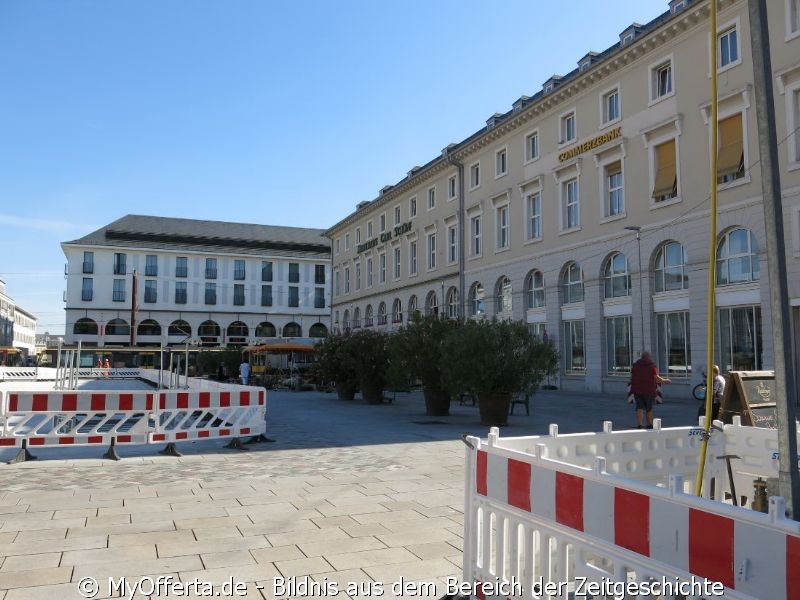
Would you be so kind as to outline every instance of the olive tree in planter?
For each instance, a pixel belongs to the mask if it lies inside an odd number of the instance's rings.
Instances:
[[[449,416],[450,394],[443,382],[441,369],[442,343],[447,334],[461,325],[459,321],[443,318],[433,315],[421,316],[417,312],[409,323],[391,336],[389,342],[389,354],[390,358],[389,381],[397,388],[407,388],[418,382],[422,383],[427,416]]]
[[[452,393],[470,391],[477,395],[482,425],[506,425],[512,395],[522,392],[532,396],[546,376],[555,372],[558,364],[558,354],[551,344],[536,339],[530,334],[526,325],[521,322],[492,320],[469,321],[448,334],[442,342],[441,366],[445,384]]]
[[[318,361],[317,368],[320,375],[326,382],[333,382],[339,399],[352,400],[358,388],[358,373],[356,369],[356,359],[353,355],[353,345],[352,341],[353,335],[348,331],[343,333],[332,334],[321,340],[315,345],[315,349]]]
[[[356,373],[363,398],[370,404],[377,404],[382,402],[383,394],[387,379],[387,370],[389,357],[388,352],[388,337],[386,333],[369,330],[363,330],[352,334],[348,344],[352,349],[348,354]]]

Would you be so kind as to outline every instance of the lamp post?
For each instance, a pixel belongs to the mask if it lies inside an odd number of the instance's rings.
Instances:
[[[643,282],[642,265],[641,254],[641,226],[630,225],[623,228],[636,233],[638,257],[639,280],[640,288],[640,316],[641,338],[641,347],[643,352],[645,349],[644,324],[643,295],[644,295]]]

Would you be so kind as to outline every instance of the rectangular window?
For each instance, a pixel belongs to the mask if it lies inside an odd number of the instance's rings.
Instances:
[[[236,306],[245,306],[245,293],[244,284],[234,284],[234,291],[233,304]]]
[[[325,285],[326,281],[325,265],[320,264],[316,264],[315,267],[314,283],[317,285]]]
[[[355,263],[354,267],[355,269],[355,290],[358,291],[361,289],[361,268],[360,263]]]
[[[739,62],[739,54],[737,28],[734,25],[718,35],[718,67],[725,67]]]
[[[656,315],[657,335],[657,365],[661,373],[671,377],[689,377],[691,373],[691,368],[689,316],[689,312],[676,312],[672,313],[660,313]]]
[[[563,321],[564,337],[564,369],[567,374],[578,374],[583,375],[586,369],[584,339],[584,320],[576,320],[572,321]]]
[[[651,100],[654,101],[672,94],[673,88],[671,59],[653,68],[651,72]]]
[[[299,288],[296,286],[288,286],[288,307],[299,307]]]
[[[83,278],[82,283],[81,301],[92,301],[93,297],[93,278]]]
[[[620,110],[619,93],[618,89],[615,89],[603,96],[603,123],[610,123],[620,119]]]
[[[417,240],[409,241],[409,275],[417,275]]]
[[[449,226],[447,231],[448,243],[448,262],[452,264],[458,261],[458,230],[456,225]]]
[[[578,183],[577,178],[574,178],[562,183],[562,202],[563,210],[562,217],[563,229],[570,229],[580,227],[579,195],[578,190]]]
[[[348,251],[350,247],[350,235],[351,234],[347,233],[345,235],[345,251]]]
[[[787,6],[788,12],[787,16],[788,18],[787,27],[789,35],[800,31],[800,0],[788,0],[788,4]]]
[[[273,305],[272,285],[261,285],[261,306],[270,307]]]
[[[436,268],[436,233],[430,233],[427,237],[428,262],[427,265],[429,271]]]
[[[718,184],[728,183],[737,179],[743,178],[745,174],[743,136],[742,114],[739,113],[719,121],[718,130],[718,142],[719,146],[717,164],[717,180]]]
[[[334,286],[335,294],[337,297],[341,295],[341,288],[340,284],[341,278],[341,274],[337,269],[334,273]]]
[[[399,225],[401,221],[401,211],[400,206],[396,206],[394,210],[394,225]]]
[[[175,275],[176,277],[185,278],[188,276],[188,257],[176,257],[176,266]]]
[[[273,263],[270,261],[262,261],[261,274],[261,282],[273,282]]]
[[[482,252],[482,246],[481,241],[482,235],[481,218],[479,215],[471,218],[470,222],[471,246],[472,256],[480,256]]]
[[[92,274],[94,271],[94,252],[84,251],[83,255],[83,259],[82,272],[85,274]]]
[[[457,175],[453,175],[448,178],[448,200],[454,200],[457,196]]]
[[[158,257],[155,255],[146,255],[145,276],[152,277],[156,277],[158,274]]]
[[[361,229],[357,227],[355,231],[355,238],[356,244],[360,244],[361,242]]]
[[[574,111],[567,114],[561,117],[560,143],[562,144],[574,141],[576,137],[576,120]]]
[[[112,300],[115,302],[125,302],[125,279],[114,279],[113,282]]]
[[[371,288],[373,284],[373,259],[370,257],[366,259],[366,284],[367,288]]]
[[[762,333],[761,310],[760,306],[740,306],[740,307],[719,308],[720,369],[724,372],[735,370],[759,370],[763,369],[762,350]]]
[[[386,228],[386,216],[387,215],[384,214],[380,215],[380,222],[379,220],[380,228],[380,233],[381,233],[385,232]]]
[[[324,288],[318,287],[315,288],[314,303],[314,308],[320,309],[326,307],[325,298],[325,292]]]
[[[289,263],[289,280],[288,278],[289,283],[299,283],[300,279],[299,268],[299,263]]]
[[[217,279],[217,258],[206,258],[205,265],[205,279]]]
[[[335,253],[338,255],[340,252],[340,239],[337,238],[335,241]]]
[[[507,204],[496,208],[496,249],[502,249],[510,247],[509,232],[509,208]]]
[[[245,280],[246,274],[245,260],[237,259],[234,262],[234,280]]]
[[[396,280],[400,278],[401,272],[401,250],[399,246],[393,249],[393,278]]]
[[[368,240],[372,238],[373,236],[373,223],[374,222],[370,221],[367,224],[367,238]]]
[[[526,161],[531,161],[537,159],[539,156],[539,142],[538,131],[536,131],[527,135],[525,139],[525,157]]]
[[[216,287],[216,283],[206,282],[205,287],[205,296],[204,300],[206,305],[215,305],[217,302]]]
[[[528,195],[526,199],[526,238],[529,240],[541,238],[541,197],[538,192],[533,194]]]
[[[417,201],[416,197],[412,197],[409,201],[409,217],[412,218],[416,216],[417,212]]]
[[[175,283],[175,304],[187,304],[187,282],[183,281]]]
[[[495,176],[498,177],[507,174],[507,150],[504,148],[496,152],[495,159]]]
[[[430,187],[427,192],[428,206],[428,210],[434,209],[436,204],[436,192],[435,187]]]
[[[472,189],[476,188],[480,186],[480,163],[476,163],[470,166],[470,188]]]
[[[605,216],[613,216],[625,213],[623,182],[622,167],[621,162],[616,162],[605,167],[605,175],[606,191],[605,189],[606,203]]]
[[[145,280],[144,301],[146,303],[157,303],[157,280]]]
[[[386,279],[386,256],[384,252],[379,255],[379,283],[385,283]]]
[[[122,253],[114,253],[113,273],[116,275],[122,275],[126,274],[126,254]]]
[[[609,375],[626,375],[630,373],[632,362],[632,347],[631,316],[620,316],[618,317],[606,318],[606,340],[607,362],[607,371]]]
[[[346,294],[350,293],[350,271],[349,267],[345,267],[344,272],[344,293]]]
[[[660,202],[673,198],[677,196],[677,181],[676,148],[675,138],[658,145],[654,148],[655,175],[652,196],[655,202]]]

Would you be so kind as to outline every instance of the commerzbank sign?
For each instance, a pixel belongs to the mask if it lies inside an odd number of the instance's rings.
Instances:
[[[412,222],[410,221],[403,224],[395,226],[393,230],[387,231],[379,236],[362,243],[357,246],[357,252],[360,253],[375,247],[380,243],[384,243],[392,239],[410,231],[412,227]]]
[[[621,137],[621,126],[614,129],[571,148],[559,154],[558,158],[559,162],[564,162],[594,148],[605,144],[613,140]]]

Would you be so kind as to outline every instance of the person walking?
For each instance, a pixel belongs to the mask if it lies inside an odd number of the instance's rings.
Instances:
[[[239,368],[241,381],[242,385],[247,385],[250,372],[250,366],[246,359],[240,364],[240,370]]]
[[[637,427],[641,429],[645,427],[645,416],[646,418],[646,427],[651,430],[653,426],[653,406],[658,390],[658,385],[671,383],[670,379],[662,377],[658,374],[658,369],[652,360],[649,352],[643,351],[640,358],[633,365],[631,371],[631,392],[635,398],[636,408]]]

